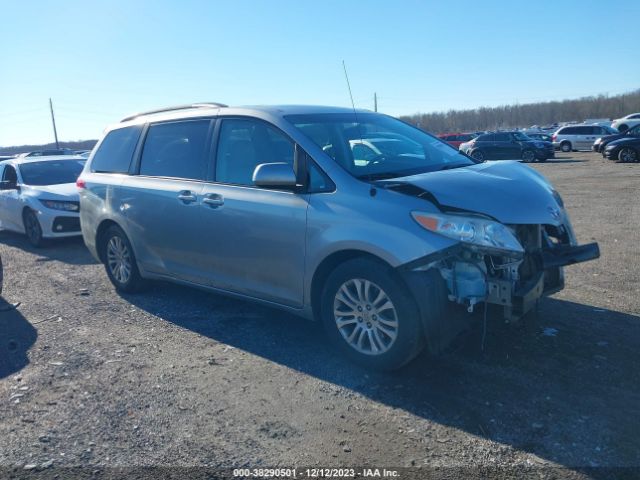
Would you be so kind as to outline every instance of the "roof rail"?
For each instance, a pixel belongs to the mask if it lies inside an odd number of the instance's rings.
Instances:
[[[169,107],[144,112],[140,112],[123,118],[120,122],[124,122],[129,121],[141,116],[159,113],[198,108],[221,108],[229,106],[221,103],[211,102],[197,102],[199,103],[188,104]]]

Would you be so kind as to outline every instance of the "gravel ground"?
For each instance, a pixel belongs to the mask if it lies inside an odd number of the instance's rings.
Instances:
[[[139,466],[210,467],[414,467],[400,472],[405,477],[473,478],[484,473],[491,477],[580,478],[633,478],[640,470],[606,470],[611,467],[640,467],[640,302],[639,165],[610,163],[591,153],[573,153],[534,167],[550,178],[564,197],[580,242],[599,241],[602,258],[568,268],[566,289],[541,303],[538,323],[518,328],[490,321],[484,352],[479,328],[458,339],[451,351],[436,359],[423,356],[395,374],[373,374],[347,363],[327,345],[318,326],[269,308],[159,282],[143,295],[119,296],[111,287],[101,265],[94,262],[80,239],[56,242],[41,250],[32,249],[21,236],[0,231],[0,247],[5,269],[5,299],[23,302],[17,311],[0,313],[0,477],[37,471],[62,472],[61,467],[82,466],[98,474],[111,468]]]

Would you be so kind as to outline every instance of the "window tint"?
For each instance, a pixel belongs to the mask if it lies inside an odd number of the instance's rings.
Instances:
[[[577,134],[577,128],[575,127],[568,127],[561,130],[560,134],[565,135],[573,135]]]
[[[487,142],[494,141],[494,134],[484,134],[486,135],[481,135],[478,137],[477,137],[476,141]]]
[[[265,163],[286,162],[293,166],[294,161],[294,144],[280,131],[264,122],[251,119],[227,119],[222,122],[216,160],[216,181],[226,183],[245,185],[253,185],[252,176],[257,165]]]
[[[150,126],[145,141],[140,164],[140,175],[156,176],[178,178],[201,180],[205,179],[207,162],[205,157],[207,136],[211,120],[197,120],[155,124]]]
[[[472,135],[466,134],[462,134],[464,135],[458,135],[456,140],[466,142],[471,140],[473,138]]]
[[[91,171],[103,173],[128,173],[131,161],[142,127],[143,126],[133,126],[110,131],[103,140],[95,153],[91,163]]]
[[[627,133],[631,136],[640,137],[640,125],[638,125],[630,129],[629,130]]]
[[[495,133],[495,137],[494,141],[501,142],[506,142],[511,141],[511,135],[508,133],[497,133],[496,135]]]

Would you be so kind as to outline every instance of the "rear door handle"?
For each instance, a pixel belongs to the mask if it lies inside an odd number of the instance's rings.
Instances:
[[[224,204],[224,200],[223,196],[219,194],[211,193],[212,194],[207,194],[204,196],[203,203],[208,205],[208,206],[212,208],[216,208],[221,206]]]
[[[179,192],[177,198],[184,203],[187,204],[195,202],[197,200],[197,196],[192,192],[188,190],[184,190]]]

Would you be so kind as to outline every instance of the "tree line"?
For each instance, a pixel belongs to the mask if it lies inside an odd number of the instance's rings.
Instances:
[[[0,155],[14,155],[26,152],[42,150],[49,150],[56,149],[56,143],[47,143],[49,144],[27,145],[4,147],[0,147]],[[59,148],[66,148],[74,150],[92,150],[98,140],[84,140],[82,141],[77,141],[59,142]]]
[[[446,112],[420,113],[408,116],[400,116],[402,120],[417,126],[432,133],[459,132],[466,132],[526,127],[534,125],[543,126],[555,123],[574,121],[581,122],[589,118],[604,118],[615,119],[640,111],[640,88],[627,93],[613,96],[603,95],[591,96],[570,100],[543,102],[524,104],[507,105],[495,107],[483,107],[465,110],[450,110]]]

